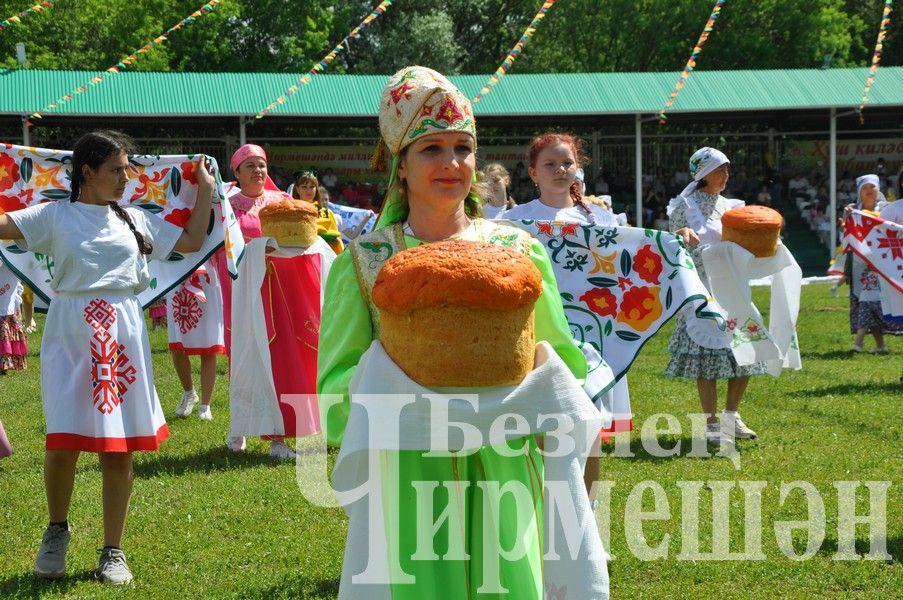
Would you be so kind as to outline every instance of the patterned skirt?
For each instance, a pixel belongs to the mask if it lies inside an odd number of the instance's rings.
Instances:
[[[864,329],[868,330],[879,329],[885,334],[898,335],[903,335],[903,323],[889,319],[885,319],[883,315],[882,306],[880,301],[859,301],[855,295],[850,294],[850,334],[855,335],[859,329]]]
[[[20,323],[18,316],[14,314],[0,317],[0,371],[25,369],[27,365],[27,337]]]
[[[687,331],[685,318],[680,316],[667,348],[668,352],[672,355],[668,365],[665,370],[666,375],[672,377],[683,377],[693,379],[731,379],[748,376],[760,375],[766,373],[766,367],[764,363],[757,363],[746,366],[739,366],[732,353],[729,349],[712,349],[701,346],[692,340]]]

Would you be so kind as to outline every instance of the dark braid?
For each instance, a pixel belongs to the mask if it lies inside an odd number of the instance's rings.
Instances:
[[[153,251],[153,247],[140,232],[138,232],[133,221],[126,211],[115,201],[110,201],[109,205],[120,219],[125,222],[135,237],[138,245],[139,253],[146,255],[150,255]]]
[[[107,160],[119,154],[128,154],[134,150],[134,145],[131,139],[119,132],[102,130],[89,133],[84,135],[76,141],[73,149],[71,179],[70,201],[74,202],[79,199],[80,187],[84,177],[83,170],[84,165],[96,170]],[[110,201],[109,205],[120,219],[125,223],[134,235],[141,254],[148,255],[153,252],[153,247],[136,228],[134,223],[125,210],[116,201]]]

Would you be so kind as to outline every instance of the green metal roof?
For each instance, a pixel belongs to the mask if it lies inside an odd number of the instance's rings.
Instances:
[[[298,77],[294,74],[252,73],[168,73],[128,71],[106,76],[105,81],[45,114],[49,116],[221,116],[254,115],[287,89]],[[656,113],[661,109],[679,75],[675,73],[592,73],[584,74],[508,74],[475,108],[477,116],[574,115]],[[867,75],[867,68],[816,70],[694,71],[670,113],[783,110],[858,107]],[[319,75],[272,112],[272,116],[313,117],[374,117],[386,76]],[[0,114],[28,115],[102,73],[83,71],[20,70],[0,70]],[[868,103],[873,107],[903,106],[903,67],[884,67],[879,70]],[[475,96],[488,78],[482,75],[463,75],[450,77],[468,96]]]

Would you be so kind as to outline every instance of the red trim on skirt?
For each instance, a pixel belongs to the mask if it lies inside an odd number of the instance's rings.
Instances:
[[[632,418],[628,419],[615,419],[609,427],[602,428],[600,432],[600,439],[603,441],[608,441],[617,433],[633,431],[633,423]]]
[[[168,346],[170,350],[175,350],[180,351],[187,355],[212,355],[219,354],[226,355],[226,350],[224,345],[218,345],[207,348],[186,348],[179,342],[170,342]]]
[[[162,442],[168,438],[170,433],[165,423],[157,430],[156,435],[125,438],[110,437],[106,438],[98,438],[68,433],[52,433],[47,435],[46,450],[72,450],[90,452],[117,452],[150,451],[157,450]]]

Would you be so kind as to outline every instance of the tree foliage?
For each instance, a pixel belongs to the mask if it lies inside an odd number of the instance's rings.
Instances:
[[[223,0],[216,11],[175,34],[136,63],[134,70],[305,72],[367,15],[378,0],[347,0],[336,4],[321,0]],[[677,71],[683,66],[711,10],[711,0],[559,0],[549,13],[511,72]],[[398,0],[356,40],[351,40],[329,71],[385,75],[407,64],[423,64],[448,73],[489,73],[497,67],[533,17],[541,0]],[[832,66],[865,66],[871,60],[884,0],[732,0],[726,3],[697,67],[707,69],[817,68],[829,54]],[[16,67],[15,42],[26,43],[30,68],[99,70],[109,67],[198,8],[204,0],[57,0],[54,9],[25,18],[21,24],[0,32],[0,66]],[[897,8],[887,37],[882,65],[903,65],[903,38],[899,34],[903,8]],[[31,4],[32,0],[0,0],[0,19],[16,13]]]

